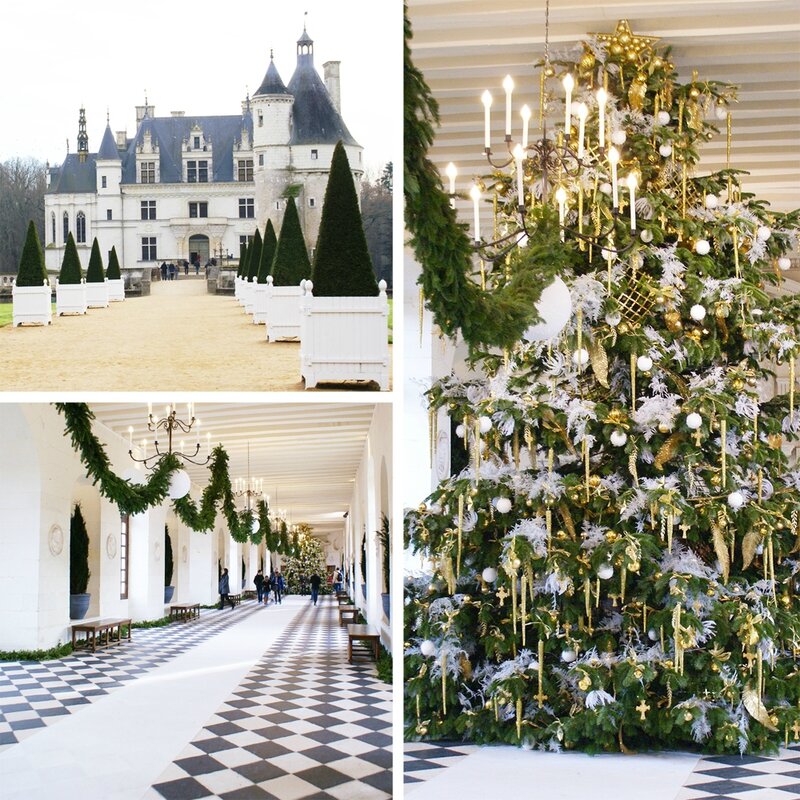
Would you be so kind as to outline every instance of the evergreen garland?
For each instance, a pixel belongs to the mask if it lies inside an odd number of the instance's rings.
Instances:
[[[70,522],[70,594],[82,594],[86,593],[89,579],[91,574],[88,563],[89,538],[80,504],[76,504]]]
[[[277,237],[270,218],[268,219],[263,240],[261,257],[258,272],[258,282],[263,284],[267,282],[267,277],[270,273],[277,245]]]
[[[298,286],[302,280],[311,277],[311,267],[295,203],[294,197],[289,196],[287,200],[279,238],[275,249],[272,270],[274,285],[279,286]]]
[[[83,277],[79,256],[71,231],[68,236],[59,276],[59,283],[65,285],[71,285],[80,284]]]
[[[121,271],[115,246],[113,246],[110,252],[108,266],[106,272],[106,278],[112,280],[117,280],[121,278]]]
[[[247,272],[245,276],[251,282],[257,276],[259,268],[263,243],[262,237],[259,229],[256,228],[255,234],[248,251],[248,259]]]
[[[23,248],[15,284],[19,287],[41,286],[47,282],[47,272],[45,266],[43,253],[35,224],[30,220]]]
[[[96,236],[93,241],[89,262],[86,275],[86,279],[87,283],[102,283],[105,279],[103,265],[98,242]]]
[[[389,519],[385,513],[381,514],[381,527],[376,532],[379,540],[382,546],[382,571],[384,588],[383,589],[384,593],[390,593],[390,568],[391,546],[390,524]]]

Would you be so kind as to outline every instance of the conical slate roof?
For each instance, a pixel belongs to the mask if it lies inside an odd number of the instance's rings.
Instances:
[[[110,128],[110,124],[107,124],[97,156],[97,160],[121,160],[114,136]]]
[[[287,94],[289,93],[280,76],[274,62],[271,57],[269,66],[260,87],[255,94],[258,95],[266,95]]]

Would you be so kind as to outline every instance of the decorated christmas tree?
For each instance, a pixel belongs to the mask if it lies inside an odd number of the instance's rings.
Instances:
[[[597,35],[564,57],[540,63],[543,92],[539,129],[530,148],[515,150],[519,130],[492,151],[489,102],[485,112],[489,174],[472,188],[476,220],[467,233],[426,154],[434,135],[437,107],[406,46],[406,211],[427,305],[444,335],[461,335],[469,347],[473,378],[444,377],[428,390],[432,424],[445,408],[467,453],[468,465],[443,483],[405,520],[409,545],[426,559],[429,571],[406,581],[406,735],[411,738],[460,738],[554,749],[696,748],[716,752],[752,752],[800,739],[800,469],[789,464],[781,444],[798,439],[800,423],[794,395],[795,364],[800,348],[800,299],[778,289],[800,221],[798,213],[777,213],[745,190],[745,174],[730,168],[704,175],[699,153],[703,141],[719,134],[708,115],[726,124],[729,145],[735,88],[697,77],[681,85],[668,52],[620,23],[613,34]],[[765,392],[776,364],[789,363],[788,393]],[[480,227],[480,208],[487,198],[496,210],[493,225]]]
[[[301,590],[301,579],[308,592],[310,576],[315,573],[324,580],[320,588],[320,593],[326,593],[328,589],[325,579],[326,573],[326,560],[324,544],[313,534],[313,529],[308,525],[303,523],[297,526],[297,547],[294,553],[283,559],[283,572],[289,594],[299,594]]]

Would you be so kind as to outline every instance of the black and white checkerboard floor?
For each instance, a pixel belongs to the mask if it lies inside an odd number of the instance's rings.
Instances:
[[[783,800],[800,797],[800,743],[780,751],[779,756],[708,756],[700,758],[681,790],[674,796],[674,800]],[[404,779],[407,795],[413,796],[414,786],[438,776],[479,750],[479,746],[461,743],[437,743],[407,742],[404,746]],[[620,756],[620,769],[624,770],[627,756]],[[568,783],[568,776],[563,776],[561,788]]]
[[[202,610],[199,619],[183,624],[173,624],[163,628],[135,629],[131,642],[115,647],[99,650],[95,653],[80,651],[64,659],[46,662],[0,662],[0,752],[49,724],[142,675],[242,620],[259,609],[256,602],[242,604],[233,611]]]
[[[378,681],[373,662],[346,663],[346,630],[338,625],[335,603],[323,597],[319,606],[304,609],[192,741],[158,779],[146,797],[153,800],[191,800],[216,796],[225,800],[379,800],[392,796],[391,749],[391,686]]]

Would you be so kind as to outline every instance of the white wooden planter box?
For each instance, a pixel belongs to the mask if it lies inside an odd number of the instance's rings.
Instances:
[[[84,278],[80,284],[63,284],[57,281],[56,284],[56,312],[57,316],[65,314],[87,314],[87,304],[85,284]]]
[[[255,288],[256,284],[255,279],[252,281],[248,279],[244,287],[244,291],[242,296],[244,308],[247,314],[253,314],[255,298]]]
[[[306,299],[305,288],[307,283],[304,279],[299,286],[273,286],[272,281],[272,276],[268,276],[266,304],[267,341],[271,342],[292,340],[301,338],[301,307]],[[312,295],[308,295],[309,301]]]
[[[17,287],[15,281],[12,287],[12,323],[13,327],[25,324],[49,325],[52,321],[51,288],[47,280],[42,286],[31,286]]]
[[[267,321],[267,299],[268,283],[256,283],[253,289],[254,294],[253,313],[253,324],[265,324]],[[272,276],[268,276],[267,280],[272,281]]]
[[[108,287],[108,300],[111,302],[125,301],[124,278],[119,279],[106,279],[106,283]]]
[[[241,278],[237,275],[234,282],[234,295],[237,301],[237,302],[241,302],[241,298],[242,286],[243,282]]]
[[[109,296],[108,283],[106,279],[102,282],[86,282],[86,294],[87,304],[89,308],[104,308],[109,306]]]
[[[319,382],[376,381],[382,391],[389,389],[388,305],[385,280],[379,283],[380,293],[378,297],[312,297],[313,285],[309,280],[306,284],[306,295],[301,302],[301,345],[300,350],[301,372],[306,388],[314,388]]]

